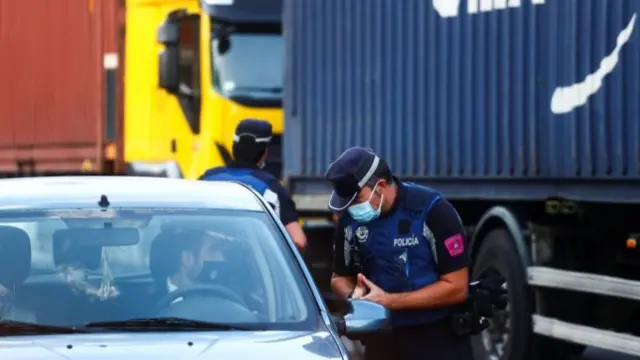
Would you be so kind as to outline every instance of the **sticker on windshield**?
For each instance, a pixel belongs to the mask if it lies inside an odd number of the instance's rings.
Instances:
[[[205,2],[207,5],[216,6],[228,6],[233,5],[234,1],[235,0],[205,0]]]

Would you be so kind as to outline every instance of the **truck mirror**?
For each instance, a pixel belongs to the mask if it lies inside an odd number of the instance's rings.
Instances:
[[[180,33],[179,22],[175,19],[171,17],[165,20],[159,27],[157,33],[157,42],[166,46],[177,46],[179,41],[179,31]]]
[[[180,63],[180,54],[179,50],[181,39],[181,26],[188,12],[184,9],[179,9],[169,13],[167,17],[158,28],[157,33],[157,43],[164,45],[165,49],[159,54],[159,87],[164,89],[173,94],[177,94],[179,89],[180,79],[179,75]]]
[[[165,46],[165,48],[159,55],[159,86],[169,92],[174,94],[178,92],[179,86],[179,52],[180,30],[180,18],[183,12],[175,12],[170,14],[167,18],[159,27],[157,33],[157,42]]]
[[[179,89],[180,82],[179,75],[179,50],[177,46],[169,46],[162,51],[159,56],[159,87],[164,89],[173,94],[177,94]]]

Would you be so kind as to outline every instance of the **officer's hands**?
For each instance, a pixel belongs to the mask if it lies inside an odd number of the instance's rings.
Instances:
[[[382,289],[368,279],[362,274],[358,274],[357,279],[358,285],[363,284],[369,290],[367,294],[360,299],[364,300],[374,302],[386,307],[387,307],[389,298],[388,294]]]
[[[361,299],[366,295],[367,291],[367,285],[366,287],[364,280],[363,282],[364,276],[360,273],[357,277],[357,282],[351,297],[354,299]]]

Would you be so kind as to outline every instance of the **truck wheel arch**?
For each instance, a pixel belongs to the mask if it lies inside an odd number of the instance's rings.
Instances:
[[[485,236],[492,230],[499,227],[503,227],[509,232],[520,257],[521,263],[527,266],[531,266],[531,259],[529,249],[523,230],[522,223],[515,213],[508,208],[503,206],[494,206],[484,213],[478,222],[472,235],[470,245],[470,254],[472,259],[476,256],[478,251]]]

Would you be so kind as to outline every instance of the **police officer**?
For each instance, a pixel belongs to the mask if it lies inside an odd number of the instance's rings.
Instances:
[[[264,167],[268,152],[268,148],[272,135],[272,126],[268,121],[253,119],[245,119],[240,122],[235,131],[232,151],[234,160],[229,166],[216,167],[208,170],[198,179],[208,181],[236,181],[246,184],[262,195],[265,200],[269,203],[280,218],[297,247],[302,251],[306,245],[306,237],[298,221],[299,218],[293,201],[286,190],[275,177],[260,169]]]
[[[468,290],[468,268],[470,260],[465,243],[463,227],[456,211],[451,204],[436,191],[427,187],[401,182],[393,176],[385,161],[369,149],[355,147],[347,150],[329,166],[326,177],[332,184],[334,190],[329,203],[330,210],[341,214],[334,238],[334,260],[331,284],[337,296],[365,299],[382,305],[391,311],[391,332],[380,334],[383,338],[365,342],[365,359],[390,359],[473,360],[469,336],[459,336],[453,329],[451,318],[454,309],[466,301]]]

